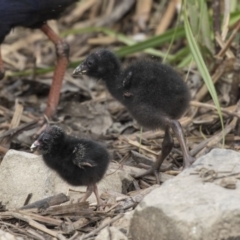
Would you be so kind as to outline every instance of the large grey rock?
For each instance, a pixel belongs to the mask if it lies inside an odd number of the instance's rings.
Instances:
[[[96,236],[95,240],[127,240],[128,238],[119,230],[115,227],[111,226],[112,227],[107,227],[101,230],[97,237]]]
[[[5,156],[0,166],[0,203],[2,200],[2,204],[7,205],[7,208],[15,208],[20,207],[23,205],[26,198],[29,193],[33,193],[33,196],[30,203],[62,192],[70,196],[70,198],[75,200],[80,198],[84,193],[87,187],[74,187],[68,184],[59,177],[58,174],[47,167],[44,163],[41,156],[28,153],[11,150],[10,149]],[[123,193],[132,181],[132,179],[128,173],[124,170],[120,170],[118,165],[111,163],[109,168],[104,178],[99,182],[98,186],[100,195],[104,191],[112,190]],[[91,202],[97,202],[93,193],[88,200]]]
[[[211,182],[204,182],[202,178],[197,174],[192,175],[198,169],[203,166],[220,172],[227,171],[234,173],[240,173],[240,153],[231,150],[215,149],[208,154],[198,159],[191,168],[184,171],[173,179],[168,181],[145,197],[135,210],[130,227],[130,233],[133,240],[144,240],[148,239],[155,240],[220,240],[229,239],[240,240],[240,181],[238,180],[236,185],[236,189],[228,189],[220,186],[220,180]]]

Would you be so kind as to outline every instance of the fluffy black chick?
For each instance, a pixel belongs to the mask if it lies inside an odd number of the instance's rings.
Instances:
[[[165,130],[165,135],[162,148],[162,152],[155,164],[150,170],[135,177],[140,177],[150,173],[154,172],[159,183],[159,173],[161,164],[170,152],[173,146],[173,141],[168,128],[172,128],[177,137],[183,151],[184,167],[190,166],[194,160],[189,154],[185,142],[181,126],[178,120],[188,108],[190,100],[190,94],[187,86],[178,74],[169,66],[154,61],[146,60],[137,61],[129,66],[125,69],[121,68],[120,62],[116,56],[110,51],[105,49],[101,49],[89,55],[84,62],[77,67],[73,72],[73,76],[77,76],[81,73],[104,81],[110,93],[119,101],[124,105],[141,126],[150,129],[156,129],[160,128]]]
[[[50,126],[45,129],[31,147],[32,150],[38,148],[43,155],[43,159],[47,166],[54,170],[67,182],[72,185],[77,186],[87,185],[87,192],[81,201],[85,201],[90,196],[93,191],[95,195],[99,205],[101,202],[98,192],[96,183],[100,181],[103,177],[107,169],[110,159],[109,155],[106,149],[102,146],[96,142],[90,140],[77,138],[72,136],[66,135],[60,127],[56,126]]]

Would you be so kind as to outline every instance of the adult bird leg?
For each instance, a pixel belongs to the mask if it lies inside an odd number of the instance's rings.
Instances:
[[[96,197],[97,203],[100,206],[102,202],[99,195],[97,185],[95,184],[92,185],[88,185],[87,188],[86,192],[82,199],[81,198],[81,202],[85,202],[90,196],[92,193],[93,191]]]
[[[63,40],[59,38],[51,28],[46,24],[43,24],[41,28],[42,32],[44,32],[49,39],[54,43],[56,47],[57,57],[57,64],[54,71],[53,79],[49,94],[48,99],[47,107],[45,111],[46,116],[49,118],[55,113],[57,108],[60,96],[60,92],[62,85],[63,78],[68,64],[69,48],[68,44]]]
[[[157,184],[160,184],[159,174],[161,166],[164,160],[169,154],[171,151],[173,147],[173,140],[171,135],[169,131],[169,127],[167,126],[165,129],[165,133],[162,145],[162,151],[160,155],[158,156],[157,160],[152,167],[148,170],[140,174],[134,176],[135,178],[139,178],[150,174],[154,173],[154,174],[156,178]]]
[[[1,45],[0,47],[0,81],[4,76],[4,66],[1,54]]]

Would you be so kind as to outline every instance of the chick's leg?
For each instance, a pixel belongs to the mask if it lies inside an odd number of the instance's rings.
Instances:
[[[4,76],[4,66],[1,54],[1,45],[0,47],[0,81]]]
[[[172,129],[178,140],[183,153],[183,167],[184,169],[190,167],[191,165],[195,160],[192,156],[190,156],[189,152],[186,145],[182,128],[180,123],[176,120],[169,120],[168,124]]]
[[[57,57],[57,64],[54,71],[53,79],[48,98],[47,109],[46,107],[45,113],[48,118],[52,116],[56,111],[58,104],[60,96],[60,92],[62,85],[63,78],[68,64],[69,48],[68,44],[64,41],[60,39],[50,27],[46,24],[44,24],[41,28],[42,32],[44,32],[49,39],[54,43],[56,47]]]
[[[81,202],[85,202],[90,196],[94,190],[94,186],[92,185],[88,185],[86,191],[86,192],[83,197],[82,196]]]
[[[96,184],[94,184],[93,187],[94,188],[93,191],[96,197],[97,202],[98,206],[102,205],[102,201],[100,197],[98,192],[98,188]]]
[[[157,184],[160,184],[159,174],[161,166],[164,160],[169,154],[172,149],[173,145],[173,140],[171,136],[169,131],[169,127],[167,126],[165,129],[165,133],[162,145],[162,151],[160,155],[158,156],[157,160],[153,166],[148,170],[138,175],[134,176],[135,178],[139,178],[150,174],[154,173],[154,174],[156,178]]]
[[[97,203],[100,206],[102,204],[102,200],[100,198],[98,191],[97,185],[95,184],[91,185],[88,185],[87,188],[86,192],[82,199],[81,198],[81,202],[85,202],[90,196],[92,193],[93,191],[96,197]]]

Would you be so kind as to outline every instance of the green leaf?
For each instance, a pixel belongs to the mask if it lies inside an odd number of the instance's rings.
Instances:
[[[198,68],[208,89],[211,96],[217,108],[217,111],[219,115],[221,123],[222,129],[224,129],[223,117],[222,114],[215,87],[213,83],[210,75],[207,68],[200,51],[196,41],[193,35],[188,19],[187,15],[186,0],[184,2],[184,23],[186,35],[191,52]],[[224,133],[223,136],[223,146],[225,141]]]

